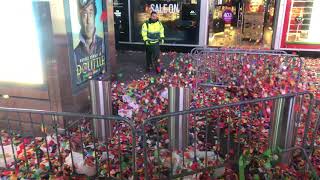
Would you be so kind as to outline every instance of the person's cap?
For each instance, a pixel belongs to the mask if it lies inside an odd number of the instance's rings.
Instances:
[[[86,8],[87,7],[91,4],[94,3],[94,0],[79,0],[78,3],[79,1],[78,5],[79,3],[79,8],[82,9]]]

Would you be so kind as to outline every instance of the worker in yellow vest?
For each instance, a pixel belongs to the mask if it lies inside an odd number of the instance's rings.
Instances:
[[[159,43],[163,44],[164,42],[164,28],[162,24],[158,19],[157,14],[155,11],[153,11],[149,20],[146,21],[142,26],[141,34],[146,47],[146,65],[147,65],[146,69],[148,73],[153,67],[159,74],[159,70],[157,67],[159,61],[160,52],[160,48]]]

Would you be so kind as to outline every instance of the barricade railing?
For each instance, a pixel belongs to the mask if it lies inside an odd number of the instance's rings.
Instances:
[[[217,48],[201,47],[196,47],[198,48],[194,48],[191,50],[191,54],[196,54],[202,51],[210,51],[214,50],[228,52],[251,52],[264,53],[268,53],[285,54],[289,54],[285,51],[281,50],[275,50],[259,49],[248,49],[226,48]]]
[[[314,169],[308,158],[304,149],[313,141],[308,135],[308,129],[310,122],[310,112],[305,112],[305,109],[312,110],[313,95],[306,92],[266,98],[185,111],[172,113],[147,119],[142,127],[142,133],[134,128],[133,123],[128,119],[117,117],[110,117],[76,113],[62,113],[26,109],[6,108],[0,107],[0,124],[1,128],[0,145],[0,172],[19,173],[19,177],[34,179],[64,176],[80,178],[84,176],[89,177],[117,179],[126,179],[142,177],[149,179],[172,179],[182,177],[194,179],[207,177],[214,178],[220,176],[238,178],[256,170],[251,166],[259,160],[266,161],[267,167],[262,168],[267,178],[276,173],[282,164],[269,167],[269,163],[277,161],[272,157],[279,156],[282,161],[288,163],[288,167],[293,167],[295,173],[306,174],[312,177]],[[181,150],[173,149],[168,131],[167,123],[174,119],[188,121],[187,146]],[[114,128],[111,138],[103,142],[98,139],[93,131],[93,119],[99,119],[113,122]],[[293,140],[292,146],[281,147],[281,143],[286,144]],[[294,128],[293,134],[290,135],[288,125]],[[279,118],[286,119],[287,124],[280,123]],[[292,139],[284,139],[280,137],[295,137]],[[290,119],[295,123],[287,123]],[[244,152],[254,152],[252,155]],[[248,164],[239,166],[240,163]],[[239,169],[234,172],[230,170]],[[135,134],[139,132],[139,137]],[[182,116],[177,118],[172,117]]]
[[[319,134],[320,136],[320,100],[316,100],[314,106],[313,111],[314,109],[315,113],[314,116],[316,117],[315,120],[315,126],[312,134],[311,147],[314,146],[319,146],[320,149],[320,139],[319,139],[317,143],[316,140],[317,137],[320,138]]]
[[[197,80],[197,86],[216,86],[220,87],[235,86],[252,86],[252,84],[265,83],[265,82],[282,83],[281,81],[286,81],[286,89],[291,90],[288,92],[295,92],[296,89],[300,80],[303,61],[298,55],[288,54],[284,51],[266,50],[254,50],[232,49],[199,48],[195,48],[191,51],[191,55],[196,64]]]
[[[315,120],[313,123],[314,123],[314,128],[312,134],[310,148],[310,157],[312,165],[314,166],[319,173],[320,175],[320,100],[317,100],[313,108],[315,112],[313,115]]]
[[[100,177],[120,179],[136,178],[136,132],[133,122],[125,118],[113,116],[103,116],[77,113],[55,112],[27,109],[10,108],[0,107],[0,125],[1,129],[0,144],[0,171],[2,175],[13,176],[28,179],[46,179],[51,178],[80,177]],[[103,141],[97,138],[93,129],[93,120],[111,121],[113,125],[112,137]]]
[[[231,173],[239,178],[241,176],[252,177],[256,174],[272,179],[277,172],[286,173],[287,177],[296,177],[300,174],[310,178],[316,178],[315,171],[304,149],[312,141],[308,135],[311,111],[313,106],[313,95],[308,92],[301,92],[290,94],[245,101],[235,103],[218,105],[215,106],[171,113],[151,118],[146,120],[143,125],[143,152],[145,168],[145,179],[172,179],[182,177],[193,179],[195,178],[204,179],[223,177]],[[187,121],[187,145],[181,149],[174,149],[174,141],[170,135],[179,132],[185,132],[177,129],[169,132],[168,125],[170,121],[178,119],[180,121]],[[287,164],[285,169],[283,169],[283,164]],[[280,157],[275,159],[272,157]]]

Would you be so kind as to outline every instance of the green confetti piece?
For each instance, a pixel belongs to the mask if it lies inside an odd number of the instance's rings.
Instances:
[[[265,168],[270,169],[271,169],[272,166],[270,162],[269,161],[265,163],[264,166]]]
[[[124,162],[121,163],[121,168],[124,169],[128,168],[127,167],[127,164]]]
[[[128,96],[132,97],[134,94],[131,89],[127,94]]]
[[[257,71],[255,69],[253,72],[253,76],[256,76],[257,75]]]
[[[152,77],[150,80],[150,81],[153,85],[155,82],[155,78]]]
[[[245,167],[244,163],[245,165],[244,160],[242,155],[239,159],[239,179],[241,180],[245,180],[244,171]]]
[[[158,150],[154,151],[154,157],[158,158],[158,151],[156,151]]]
[[[313,179],[317,179],[318,177],[317,173],[314,171],[312,171],[312,177]]]
[[[272,152],[271,149],[267,149],[269,150],[267,150],[262,154],[266,157],[271,157]]]

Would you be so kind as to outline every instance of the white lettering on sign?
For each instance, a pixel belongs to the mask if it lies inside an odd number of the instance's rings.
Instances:
[[[150,6],[153,12],[154,11],[158,13],[178,13],[180,12],[179,7],[179,5],[177,4],[151,4]]]
[[[224,14],[224,17],[228,18],[232,18],[233,16],[233,14],[228,12]]]

